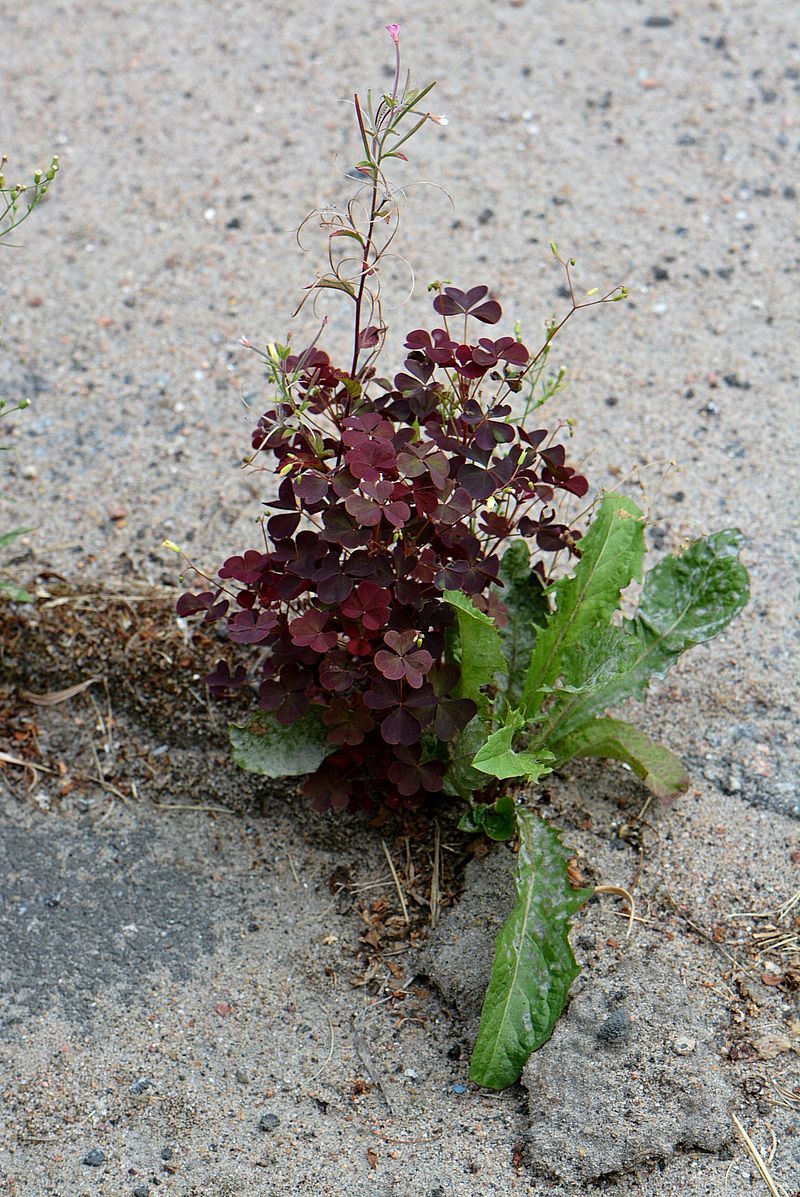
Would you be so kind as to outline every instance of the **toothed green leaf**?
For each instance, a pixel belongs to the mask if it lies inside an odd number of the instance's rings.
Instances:
[[[525,720],[519,711],[511,711],[505,724],[489,736],[485,743],[476,754],[472,762],[473,768],[500,780],[517,777],[526,777],[533,782],[551,771],[552,754],[544,749],[534,752],[522,750],[517,752],[512,747],[515,736],[525,724]]]
[[[569,987],[580,971],[568,941],[570,916],[593,894],[591,889],[574,890],[567,879],[568,850],[561,844],[558,833],[530,810],[518,809],[517,818],[520,842],[515,883],[517,902],[498,936],[491,980],[484,1002],[479,1031],[471,1061],[470,1077],[477,1084],[494,1089],[506,1088],[518,1079],[529,1056],[549,1039],[566,1002]]]
[[[595,627],[608,625],[619,604],[620,592],[634,579],[640,579],[644,554],[644,517],[635,503],[621,495],[609,494],[604,497],[588,533],[580,542],[581,558],[572,575],[557,581],[552,589],[557,608],[538,633],[525,680],[524,705],[528,717],[534,717],[541,703],[543,688],[550,687],[564,672],[565,656]]]
[[[501,687],[510,705],[519,706],[522,700],[524,685],[524,670],[531,657],[538,627],[543,627],[550,611],[546,588],[539,575],[531,570],[529,548],[523,540],[517,540],[512,543],[503,556],[500,567],[500,576],[505,585],[495,592],[509,612],[509,624],[500,630],[503,653],[508,665],[507,679]]]
[[[625,667],[571,706],[559,720],[557,735],[564,736],[628,697],[643,698],[651,676],[663,677],[684,651],[717,635],[740,613],[749,600],[749,581],[747,571],[737,558],[745,537],[737,530],[730,529],[696,540],[680,555],[666,557],[646,575],[638,611],[634,619],[624,621],[622,631],[633,641],[635,652],[627,649]]]
[[[460,591],[448,590],[443,593],[443,599],[455,608],[460,642],[460,696],[472,699],[482,710],[486,705],[486,698],[481,688],[491,683],[496,673],[506,673],[507,665],[502,653],[499,632],[493,620],[486,614],[478,610],[467,596]]]
[[[627,763],[659,799],[666,800],[687,789],[689,784],[689,778],[682,761],[673,753],[627,722],[608,718],[593,720],[569,735],[557,740],[548,740],[548,744],[560,764],[575,757],[596,757],[619,760]]]
[[[489,729],[483,717],[478,713],[466,726],[450,749],[450,763],[444,779],[444,792],[452,796],[458,796],[466,800],[476,791],[484,789],[487,785],[486,776],[473,768],[472,763],[475,754],[485,743],[489,734]]]

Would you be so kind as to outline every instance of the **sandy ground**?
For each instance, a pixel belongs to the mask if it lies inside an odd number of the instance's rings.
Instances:
[[[794,514],[798,503],[796,197],[800,53],[788,6],[745,3],[558,3],[366,4],[78,3],[43,3],[0,11],[4,103],[0,147],[20,175],[59,152],[63,169],[50,198],[0,259],[3,329],[0,393],[34,401],[9,430],[2,523],[36,526],[14,557],[21,575],[175,583],[175,559],[158,547],[167,535],[208,567],[249,544],[261,483],[237,468],[265,394],[256,364],[236,343],[279,338],[319,258],[298,253],[293,229],[312,206],[347,198],[354,142],[345,100],[354,87],[382,86],[391,54],[383,23],[400,19],[406,58],[418,82],[438,78],[435,106],[451,123],[422,133],[400,179],[445,187],[409,187],[401,249],[415,269],[418,290],[395,320],[386,360],[427,316],[426,282],[487,283],[534,342],[547,315],[565,305],[548,240],[577,258],[580,287],[629,284],[630,302],[575,318],[556,351],[572,381],[553,414],[575,418],[575,448],[596,486],[621,485],[649,508],[654,556],[701,532],[736,524],[746,532],[754,599],[729,634],[687,658],[638,713],[645,726],[686,755],[694,788],[673,810],[654,812],[638,896],[648,920],[626,941],[613,902],[581,915],[582,959],[590,973],[604,952],[621,953],[644,987],[671,968],[700,1004],[737,1112],[766,1152],[775,1131],[774,1173],[791,1194],[798,1188],[797,1105],[779,1095],[797,1085],[795,994],[763,982],[764,960],[746,981],[668,905],[667,892],[711,938],[720,925],[736,959],[751,961],[753,923],[725,921],[732,911],[773,909],[798,889]],[[0,1178],[14,1197],[61,1195],[322,1193],[387,1197],[576,1193],[581,1185],[546,1179],[524,1087],[490,1099],[466,1086],[470,1028],[418,972],[422,945],[405,939],[368,986],[354,986],[366,898],[396,902],[380,840],[402,852],[401,831],[313,819],[291,795],[259,802],[257,786],[226,771],[220,750],[176,740],[171,722],[144,730],[121,709],[117,737],[138,737],[180,804],[233,805],[246,816],[154,810],[157,771],[142,773],[138,804],[108,806],[109,792],[83,785],[64,796],[45,773],[28,795],[18,776],[5,772],[0,971],[3,987]],[[624,774],[581,771],[559,782],[553,806],[598,881],[631,882],[639,852],[618,837]],[[687,1148],[588,1186],[620,1196],[767,1192],[734,1138],[714,1153]],[[113,754],[87,695],[41,718],[42,760],[90,760],[88,741]],[[343,311],[331,302],[327,347],[345,345]],[[342,898],[328,882],[339,865],[350,877]],[[400,267],[386,290],[402,301],[407,281]],[[650,949],[669,931],[673,963]],[[790,1044],[769,1055],[764,1036]]]

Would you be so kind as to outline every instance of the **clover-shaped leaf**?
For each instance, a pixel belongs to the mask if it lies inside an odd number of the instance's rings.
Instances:
[[[374,664],[383,676],[392,681],[406,680],[413,689],[420,688],[426,675],[433,665],[433,659],[430,653],[417,645],[419,634],[413,630],[401,632],[390,630],[383,636],[387,648],[379,650],[375,655]]]
[[[487,300],[488,286],[477,286],[465,292],[453,287],[445,287],[440,295],[436,296],[433,302],[434,311],[444,316],[467,315],[472,316],[486,324],[496,324],[502,316],[502,307],[494,300]]]

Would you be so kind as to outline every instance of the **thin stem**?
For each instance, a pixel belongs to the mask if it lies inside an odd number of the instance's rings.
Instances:
[[[372,166],[372,182],[369,220],[367,234],[365,239],[361,273],[357,295],[354,322],[354,338],[351,377],[356,378],[360,350],[361,322],[362,308],[367,276],[370,268],[370,254],[372,250],[378,200],[379,163],[375,162]],[[362,139],[367,145],[367,138],[359,98],[356,93],[354,100],[356,112]]]

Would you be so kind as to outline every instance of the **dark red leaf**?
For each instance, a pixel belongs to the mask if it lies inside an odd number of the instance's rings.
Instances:
[[[273,611],[262,611],[256,616],[254,611],[245,609],[236,614],[228,621],[228,635],[233,642],[244,644],[255,644],[264,642],[277,625],[277,617]]]

